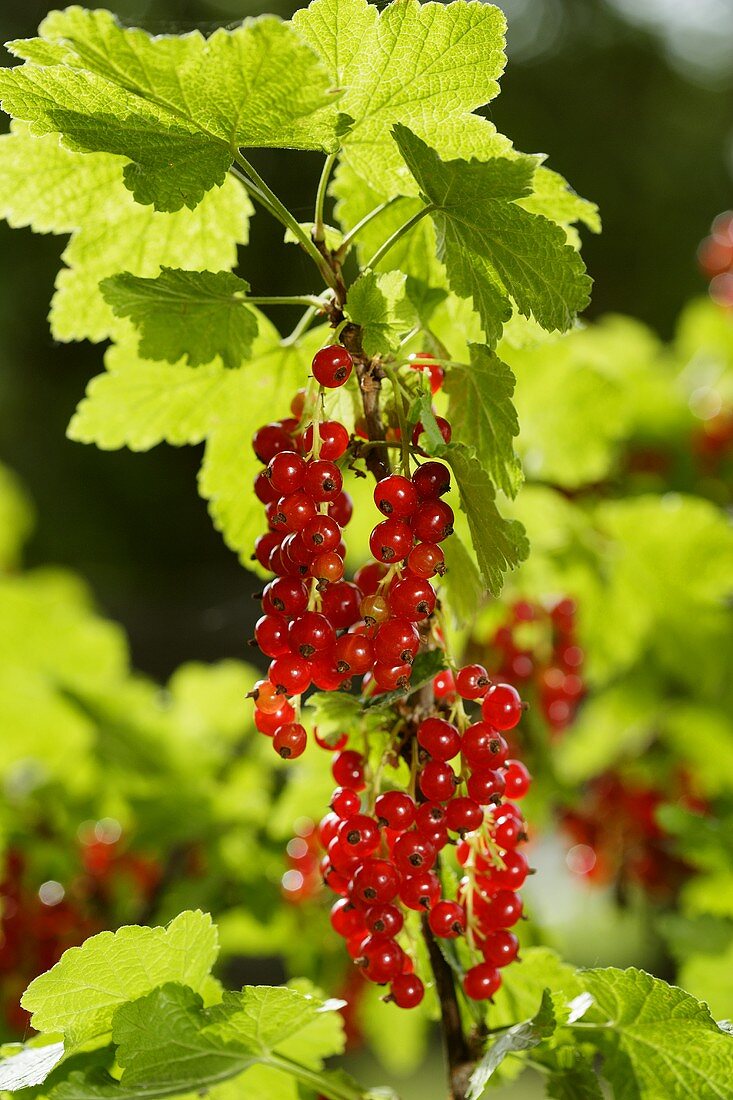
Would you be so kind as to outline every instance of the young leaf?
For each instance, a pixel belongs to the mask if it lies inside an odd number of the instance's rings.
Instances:
[[[437,233],[439,257],[445,261],[450,286],[460,297],[472,298],[491,346],[500,338],[503,324],[512,316],[513,303],[522,315],[534,317],[545,330],[568,330],[578,312],[589,303],[590,280],[578,252],[566,242],[565,231],[546,218],[526,212],[515,200],[530,196],[537,160],[529,156],[497,157],[482,162],[474,160],[442,160],[439,154],[406,127],[398,124],[393,131],[399,150],[419,185],[422,198],[430,207]]]
[[[60,133],[68,148],[86,152],[106,152],[129,158],[123,177],[138,202],[166,211],[194,208],[208,190],[223,183],[237,147],[278,146],[330,150],[334,148],[336,115],[328,75],[313,52],[300,41],[293,28],[271,16],[248,21],[233,31],[219,29],[207,39],[197,31],[185,36],[151,36],[139,29],[123,29],[110,13],[74,7],[48,15],[40,29],[41,38],[12,44],[13,53],[28,59],[23,66],[0,70],[0,100],[6,113],[31,122],[35,133]]]
[[[444,387],[450,399],[448,413],[456,438],[477,451],[494,484],[508,495],[514,497],[521,483],[522,477],[521,467],[513,449],[513,441],[519,431],[517,416],[512,400],[515,382],[511,369],[492,352],[481,345],[470,344],[471,365],[452,363],[446,375]]]
[[[250,288],[248,283],[229,272],[179,270],[163,267],[159,275],[152,279],[141,278],[127,272],[109,277],[101,283],[102,294],[117,316],[130,318],[140,333],[140,355],[146,358],[174,363],[185,357],[192,366],[210,363],[218,354],[227,367],[239,367],[249,356],[257,331],[257,316],[244,300]]]
[[[115,932],[103,932],[87,940],[83,946],[69,949],[52,969],[34,980],[22,998],[23,1007],[32,1014],[32,1024],[37,1030],[64,1034],[67,1049],[106,1034],[110,1030],[113,1016],[119,1005],[138,997],[166,981],[179,981],[199,990],[205,983],[217,954],[217,934],[209,916],[198,911],[179,914],[166,928],[124,927]]]
[[[523,528],[517,521],[503,519],[496,506],[496,494],[488,474],[471,449],[460,443],[450,444],[434,452],[451,466],[460,495],[461,506],[466,515],[483,582],[491,594],[498,595],[502,586],[504,572],[517,567],[527,556],[529,547]]]
[[[595,1007],[584,1020],[598,1024],[598,1032],[585,1031],[583,1037],[593,1035],[604,1057],[603,1070],[618,1096],[634,1100],[644,1097],[663,1096],[668,1100],[687,1100],[692,1096],[713,1100],[721,1100],[728,1095],[733,1072],[733,1036],[725,1033],[713,1020],[706,1005],[683,991],[634,968],[626,970],[608,968],[590,970],[578,975],[595,1000]]]
[[[491,1045],[472,1073],[466,1095],[467,1100],[479,1100],[495,1071],[507,1055],[522,1052],[533,1048],[552,1035],[557,1025],[550,990],[543,990],[540,1007],[532,1018],[524,1022],[516,1024]]]
[[[369,356],[386,355],[398,349],[400,334],[406,326],[400,325],[397,310],[398,302],[405,297],[405,276],[396,270],[378,275],[369,270],[358,278],[349,289],[345,312],[349,319],[363,328],[362,340],[365,353]]]
[[[500,151],[509,145],[486,119],[471,113],[498,94],[498,80],[504,70],[504,16],[496,6],[462,0],[444,5],[422,5],[416,0],[399,0],[380,11],[366,0],[316,0],[293,17],[293,24],[327,66],[335,85],[347,89],[338,107],[354,120],[342,143],[346,162],[370,185],[389,194],[414,193],[414,187],[389,137],[393,123],[404,122],[448,156],[483,148]]]
[[[237,245],[247,243],[251,204],[241,184],[230,175],[222,187],[209,191],[195,211],[184,209],[168,214],[137,204],[123,182],[124,159],[103,153],[83,154],[64,148],[55,135],[34,136],[25,124],[14,123],[10,134],[0,136],[0,214],[12,227],[29,225],[37,233],[72,234],[63,256],[65,263],[57,277],[50,317],[53,338],[63,341],[87,339],[97,341],[128,334],[130,323],[116,319],[99,291],[99,281],[122,270],[144,277],[156,276],[162,266],[220,270],[233,268],[237,259]]]

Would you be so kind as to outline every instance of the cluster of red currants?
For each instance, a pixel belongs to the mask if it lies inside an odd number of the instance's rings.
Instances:
[[[698,249],[698,261],[702,272],[710,281],[710,295],[713,300],[726,307],[733,308],[733,212],[726,211],[715,218],[712,224],[710,235],[703,239]]]
[[[475,1000],[490,999],[502,984],[499,969],[517,958],[518,940],[509,930],[522,916],[522,903],[516,891],[530,872],[525,857],[516,849],[527,837],[523,817],[513,802],[503,802],[504,796],[519,800],[529,789],[530,775],[520,761],[508,759],[509,747],[501,733],[516,727],[523,709],[518,693],[509,684],[491,684],[485,669],[475,664],[459,670],[455,687],[463,700],[481,701],[481,720],[472,722],[456,707],[457,723],[433,714],[419,721],[415,733],[416,795],[397,790],[368,792],[369,813],[361,804],[368,785],[366,760],[352,749],[339,753],[333,763],[333,776],[338,785],[331,802],[331,811],[320,823],[320,836],[326,851],[322,866],[325,882],[340,897],[332,909],[331,922],[367,979],[379,984],[391,983],[388,998],[402,1008],[416,1007],[424,996],[424,984],[414,972],[414,960],[397,941],[408,910],[424,913],[433,936],[450,939],[465,935],[474,957],[484,957],[466,970],[463,983],[466,994]],[[466,872],[455,899],[444,897],[437,866],[441,850],[458,842],[457,855]],[[460,757],[460,774],[450,764]]]

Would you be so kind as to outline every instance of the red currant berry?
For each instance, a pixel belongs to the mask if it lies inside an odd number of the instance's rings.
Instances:
[[[294,654],[290,654],[274,659],[271,663],[268,673],[270,680],[276,685],[278,692],[287,696],[300,695],[311,685],[311,671],[309,662],[305,659]]]
[[[501,889],[493,895],[481,909],[480,919],[482,927],[489,929],[504,929],[513,926],[521,918],[523,909],[522,901],[519,895],[509,890]]]
[[[290,409],[293,417],[299,421],[302,417],[306,402],[307,393],[305,388],[299,388],[296,392],[291,401],[290,405]]]
[[[389,517],[404,518],[410,515],[418,505],[418,495],[413,483],[405,477],[393,474],[388,476],[377,483],[374,492],[374,501],[380,512]]]
[[[307,522],[302,531],[302,539],[306,548],[310,549],[313,554],[331,551],[335,551],[339,545],[341,538],[341,530],[336,521],[326,515],[316,514]]]
[[[480,828],[484,818],[483,811],[480,804],[472,798],[461,797],[452,799],[447,805],[447,827],[452,831],[457,832],[462,835]]]
[[[453,939],[465,932],[467,923],[466,913],[463,907],[456,902],[447,900],[440,900],[432,909],[429,915],[428,922],[431,930],[436,937]]]
[[[485,695],[491,683],[486,669],[482,665],[474,664],[461,668],[456,676],[456,685],[458,692],[463,699],[474,700],[480,698]]]
[[[497,889],[504,889],[512,891],[520,890],[529,873],[529,867],[526,858],[518,851],[510,849],[505,851],[501,857],[504,866],[494,868],[492,872],[492,886]]]
[[[370,858],[361,861],[354,872],[349,889],[350,896],[355,903],[363,907],[370,907],[377,904],[386,904],[392,901],[397,893],[400,881],[397,870],[390,861],[380,859]]]
[[[420,465],[412,476],[413,483],[421,500],[430,500],[438,498],[450,490],[450,473],[447,467],[438,461],[430,461]]]
[[[496,818],[492,832],[495,842],[503,849],[512,849],[527,838],[524,823],[511,815],[504,814]]]
[[[313,517],[316,516],[316,507],[312,499],[301,490],[300,490],[279,499],[277,506],[277,515],[280,519],[280,525],[285,527],[289,531],[302,531]]]
[[[500,987],[502,981],[499,970],[485,962],[476,965],[467,971],[463,980],[463,987],[467,997],[477,1001],[491,999]]]
[[[501,968],[513,962],[517,957],[519,946],[519,942],[515,934],[507,930],[498,930],[489,934],[480,944],[480,948],[486,962],[491,966]]]
[[[364,597],[360,605],[360,612],[363,619],[369,624],[377,624],[385,621],[390,617],[388,600],[383,596],[379,595],[369,595]]]
[[[394,978],[391,983],[389,999],[398,1007],[405,1009],[411,1009],[417,1007],[423,1000],[425,991],[423,983],[416,975],[403,973]]]
[[[338,638],[333,649],[333,654],[337,670],[344,674],[353,675],[360,675],[371,669],[374,663],[374,649],[371,641],[365,636],[355,633],[347,633]]]
[[[375,938],[379,937],[392,938],[402,930],[404,919],[401,910],[393,904],[383,904],[369,907],[364,914],[364,923],[369,933]]]
[[[334,551],[329,551],[317,555],[312,561],[310,568],[311,575],[318,580],[330,583],[334,583],[338,581],[343,577],[344,571],[344,563],[342,558]]]
[[[345,787],[337,787],[333,793],[330,803],[331,810],[341,819],[347,819],[359,814],[361,806],[361,800],[359,794],[351,788]]]
[[[410,526],[403,520],[395,518],[380,522],[372,531],[369,542],[371,552],[377,560],[387,564],[395,564],[408,556],[413,544],[413,535]]]
[[[444,417],[436,416],[435,419],[438,429],[446,445],[451,442],[452,434],[452,429],[450,424]],[[412,442],[414,446],[419,447],[421,437],[425,430],[422,422],[418,422],[415,426],[412,436]]]
[[[387,572],[387,566],[380,562],[371,562],[359,568],[354,575],[354,580],[356,584],[365,595],[372,595],[376,594],[379,584]]]
[[[352,499],[348,493],[341,491],[328,505],[328,515],[333,519],[343,528],[347,526],[351,519],[353,514],[353,504]]]
[[[263,568],[267,569],[270,556],[273,550],[281,544],[283,536],[279,533],[270,531],[256,539],[253,556]]]
[[[518,723],[521,717],[523,709],[521,698],[515,688],[509,684],[499,683],[491,686],[484,698],[482,705],[482,717],[496,729],[502,731],[513,729]]]
[[[350,877],[355,872],[360,863],[359,857],[346,850],[341,842],[338,834],[329,842],[327,851],[330,861],[338,872]]]
[[[342,821],[337,834],[340,844],[344,850],[355,856],[362,857],[371,855],[377,848],[380,842],[380,835],[377,823],[371,817],[358,813]]]
[[[443,541],[453,533],[455,517],[452,508],[444,501],[438,499],[427,501],[420,505],[410,520],[414,536],[421,541],[437,544]]]
[[[407,559],[408,570],[415,575],[425,579],[428,579],[437,574],[441,576],[445,574],[444,554],[440,546],[432,542],[419,542],[410,552]]]
[[[423,768],[419,777],[419,783],[420,789],[425,798],[431,801],[444,802],[451,798],[459,781],[456,775],[448,764],[437,760],[431,760]]]
[[[414,874],[420,870],[429,870],[434,866],[437,856],[436,849],[424,836],[417,832],[406,832],[397,838],[392,849],[392,857],[398,870],[403,874]]]
[[[286,496],[295,492],[302,487],[305,475],[306,465],[304,459],[293,450],[279,451],[270,462],[265,473],[272,486],[277,492],[278,496]]]
[[[386,692],[405,689],[409,684],[412,670],[410,664],[400,664],[392,666],[376,663],[372,671],[375,686],[379,692]]]
[[[389,791],[378,796],[375,803],[375,813],[378,823],[395,831],[403,831],[409,828],[415,820],[416,808],[414,801],[408,794],[400,791]]]
[[[432,683],[433,691],[436,699],[443,699],[450,701],[455,698],[456,693],[454,676],[451,670],[445,669],[437,674],[434,678]]]
[[[344,681],[345,677],[335,667],[332,652],[328,652],[314,657],[310,660],[312,684],[320,691],[333,691],[338,689]],[[329,751],[337,751],[346,743],[347,737],[344,733],[342,745],[330,745],[323,741],[319,741],[316,735],[317,744]]]
[[[444,369],[434,359],[429,353],[416,353],[409,357],[409,364],[411,368],[426,375],[429,381],[431,392],[434,396],[441,388],[445,374]]]
[[[305,729],[300,723],[289,723],[280,727],[274,735],[273,746],[280,756],[286,759],[294,759],[302,755],[307,745],[307,734]]]
[[[304,490],[316,503],[333,502],[342,493],[343,478],[340,470],[331,460],[317,459],[304,464],[304,476],[302,484]]]
[[[471,769],[488,768],[495,768],[501,766],[506,758],[508,751],[507,743],[495,729],[486,722],[478,722],[466,730],[463,735],[461,748],[464,761]]]
[[[377,984],[385,984],[398,976],[402,972],[403,953],[402,949],[394,940],[377,937],[369,936],[362,946],[362,957],[364,961],[361,967],[363,973],[371,981]]]
[[[367,932],[363,913],[358,909],[346,898],[341,898],[332,905],[330,913],[330,922],[332,927],[337,934],[345,938],[359,934],[366,938]]]
[[[433,760],[445,762],[454,758],[461,749],[461,739],[456,727],[442,718],[431,717],[424,720],[417,729],[417,740],[421,747],[430,755]]]
[[[503,775],[498,771],[491,769],[482,769],[472,772],[467,781],[467,790],[470,797],[481,806],[499,802],[504,792],[505,784]]]
[[[351,582],[342,581],[329,585],[322,597],[322,612],[330,621],[335,629],[346,629],[358,621],[360,614],[359,608],[362,596],[360,589]]]
[[[264,470],[259,473],[255,479],[254,486],[255,494],[260,502],[266,505],[278,500],[282,493],[276,490],[267,476]]]
[[[361,754],[353,750],[344,750],[335,757],[332,766],[332,774],[335,782],[341,786],[348,786],[357,791],[363,791],[366,785],[364,771],[364,759]]]
[[[353,367],[353,361],[348,351],[340,345],[330,345],[319,350],[315,355],[312,362],[312,373],[321,386],[329,388],[336,388],[342,386],[351,375]]]
[[[263,734],[272,737],[277,730],[282,725],[292,721],[295,716],[294,708],[286,702],[279,710],[273,713],[269,713],[255,708],[254,717],[255,725],[258,731]]]
[[[320,821],[317,829],[318,837],[323,848],[327,849],[332,841],[336,838],[337,830],[340,824],[340,820],[335,813],[329,812]]]
[[[317,727],[314,727],[313,734],[317,745],[326,751],[331,752],[340,752],[348,742],[348,734],[344,733],[340,734],[336,733],[332,733],[325,736],[320,735]],[[314,660],[313,665],[317,663]]]
[[[336,461],[345,453],[349,442],[349,435],[345,427],[339,421],[325,421],[319,424],[320,448],[319,458],[330,461]],[[303,438],[303,446],[306,453],[310,453],[313,449],[314,434],[312,425],[306,429]]]
[[[381,625],[374,640],[374,653],[379,662],[388,665],[403,663],[411,664],[420,647],[420,637],[417,629],[411,621],[397,618],[389,620]]]
[[[273,714],[280,710],[284,701],[282,697],[282,693],[278,693],[277,686],[269,680],[260,680],[255,683],[252,694],[254,698],[256,709],[269,714]]]
[[[328,619],[322,614],[310,611],[306,611],[303,615],[293,620],[290,624],[288,634],[291,648],[296,651],[304,658],[308,659],[317,654],[332,649],[336,639],[335,632]]]
[[[279,451],[292,450],[292,439],[281,423],[274,422],[264,425],[255,432],[252,442],[253,449],[258,459],[265,464],[269,463]]]
[[[531,785],[531,777],[529,772],[525,765],[520,761],[516,760],[507,760],[505,766],[505,771],[504,775],[506,787],[506,796],[511,799],[520,799],[526,795]]]
[[[288,623],[284,616],[277,614],[260,616],[255,626],[255,637],[257,644],[262,652],[271,658],[282,656],[290,651],[288,640]]]
[[[436,595],[429,581],[419,577],[407,575],[404,579],[394,582],[390,587],[388,593],[389,606],[394,616],[404,618],[414,622],[422,621],[435,611]]]
[[[403,878],[399,889],[400,899],[406,907],[418,911],[430,910],[440,899],[440,882],[436,874],[432,871],[421,871]]]
[[[446,816],[446,807],[440,803],[428,801],[420,804],[416,809],[415,820],[416,828],[422,835],[430,837],[431,833],[438,828],[445,828]]]

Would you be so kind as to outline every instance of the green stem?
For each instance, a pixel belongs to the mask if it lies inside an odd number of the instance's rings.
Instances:
[[[368,1092],[363,1090],[356,1085],[340,1079],[335,1080],[317,1071],[312,1070],[282,1055],[270,1053],[267,1058],[266,1064],[297,1079],[317,1093],[331,1100],[367,1100]]]
[[[290,335],[282,340],[282,346],[287,347],[294,345],[308,329],[317,315],[319,311],[315,306],[310,306],[304,313]]]
[[[383,364],[383,370],[392,384],[395,404],[400,431],[402,473],[405,477],[410,478],[410,452],[407,421],[404,398],[401,385],[395,371],[389,367]]]
[[[321,308],[325,305],[321,299],[314,295],[302,295],[300,296],[263,296],[265,297],[250,296],[242,299],[243,302],[258,305],[302,305],[317,309]]]
[[[365,227],[376,217],[396,202],[400,200],[404,196],[395,196],[380,204],[363,217],[353,228],[346,233],[338,250],[337,254],[339,258],[343,258],[354,240]]]
[[[292,214],[242,154],[237,152],[234,159],[244,174],[244,182],[253,188],[252,193],[259,201],[266,200],[262,203],[285,227],[289,229],[318,268],[327,285],[336,290],[335,276],[314,243]]]
[[[316,244],[324,242],[325,238],[324,220],[323,220],[325,200],[330,176],[337,159],[338,153],[333,153],[326,158],[319,182],[318,187],[315,206],[313,238]]]
[[[391,249],[406,233],[410,232],[419,221],[434,209],[433,205],[429,205],[424,207],[399,227],[380,247],[365,266],[365,269],[375,269],[384,257]]]

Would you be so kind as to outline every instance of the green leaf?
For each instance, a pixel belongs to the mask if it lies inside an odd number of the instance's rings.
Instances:
[[[336,117],[327,74],[312,51],[300,42],[293,28],[270,16],[247,21],[233,31],[217,30],[207,39],[197,31],[183,36],[151,36],[139,29],[123,29],[109,12],[73,8],[49,14],[40,29],[41,38],[12,44],[13,53],[29,59],[22,67],[0,70],[0,99],[7,114],[32,122],[35,133],[60,133],[67,147],[84,152],[106,152],[129,158],[123,177],[138,202],[168,211],[195,207],[208,190],[223,183],[237,147],[252,146],[334,149]]]
[[[459,296],[473,299],[489,343],[495,345],[515,306],[524,317],[533,317],[546,331],[569,329],[577,313],[589,303],[590,282],[578,252],[566,242],[564,230],[544,217],[527,212],[515,201],[530,195],[537,162],[533,157],[517,156],[514,160],[498,156],[486,161],[442,160],[438,153],[407,128],[397,124],[393,132],[402,155],[420,187],[421,196],[430,207],[438,238],[438,254],[445,262],[450,286]]]
[[[102,295],[118,317],[129,317],[140,332],[140,355],[145,358],[175,363],[185,357],[191,366],[207,365],[218,355],[227,367],[239,367],[249,356],[257,331],[257,316],[244,300],[250,288],[248,283],[229,272],[179,270],[163,267],[159,275],[152,279],[140,278],[127,272],[109,277],[101,283]]]
[[[18,479],[9,469],[0,464],[0,569],[14,568],[19,563],[21,550],[34,525],[34,516],[32,507]]]
[[[358,277],[349,289],[345,312],[348,318],[363,329],[362,340],[365,353],[371,357],[380,355],[384,356],[398,349],[400,335],[405,328],[397,314],[397,303],[405,297],[405,276],[396,270],[378,275],[369,270]]]
[[[546,1096],[552,1100],[604,1100],[604,1094],[599,1080],[592,1065],[579,1050],[564,1045],[558,1050],[565,1056],[564,1061],[569,1063],[551,1071],[546,1080]]]
[[[354,120],[343,140],[345,162],[372,186],[389,194],[405,193],[411,182],[389,136],[394,122],[403,122],[449,156],[481,148],[505,149],[508,143],[486,119],[471,113],[498,94],[498,80],[504,68],[504,17],[497,7],[462,0],[444,5],[422,5],[415,0],[399,0],[380,11],[366,0],[316,0],[306,9],[295,14],[293,24],[326,64],[334,84],[346,89],[338,107]]]
[[[504,571],[517,567],[527,556],[529,548],[523,527],[517,521],[504,519],[497,509],[495,491],[488,475],[472,450],[461,443],[445,445],[435,453],[451,466],[460,495],[461,506],[466,515],[483,583],[492,595],[498,595],[502,587]]]
[[[512,401],[515,382],[512,370],[492,352],[481,345],[470,344],[471,365],[452,363],[446,375],[444,388],[450,399],[447,414],[453,428],[454,438],[476,449],[495,486],[511,497],[516,494],[522,479],[521,467],[513,449],[513,441],[519,431],[518,417]]]
[[[601,232],[601,222],[597,205],[579,196],[559,173],[541,165],[535,173],[532,195],[519,201],[522,207],[532,213],[538,213],[566,227],[578,222],[585,224],[593,233]]]
[[[32,1025],[39,1031],[58,1032],[64,1035],[67,1049],[108,1033],[117,1007],[168,981],[179,981],[199,990],[204,985],[217,954],[216,931],[209,916],[197,911],[182,913],[165,928],[124,927],[115,932],[103,932],[87,940],[83,946],[69,949],[52,969],[34,980],[22,998],[23,1007],[32,1014]]]
[[[603,1072],[612,1085],[616,1096],[628,1100],[662,1096],[667,1100],[688,1100],[692,1096],[705,1100],[724,1100],[729,1094],[733,1070],[733,1036],[723,1032],[712,1018],[707,1006],[683,991],[634,968],[623,971],[613,968],[586,971],[578,976],[597,1003],[585,1021],[598,1023],[598,1031],[583,1033],[593,1035],[604,1057]]]
[[[733,943],[729,943],[727,950],[719,950],[713,954],[694,954],[686,960],[680,970],[679,979],[692,996],[703,998],[717,1019],[733,1017],[733,990],[730,979],[731,969],[733,965]]]
[[[564,963],[554,951],[545,947],[522,948],[522,965],[504,970],[502,987],[496,995],[491,1017],[492,1027],[513,1026],[516,1021],[530,1018],[537,1011],[537,1005],[545,990],[551,991],[555,1004],[555,1013],[559,1020],[563,1020],[566,1004],[582,992],[583,987],[574,968]]]
[[[495,1071],[507,1055],[520,1053],[535,1047],[553,1034],[557,1025],[550,991],[544,989],[539,1009],[531,1019],[515,1025],[491,1045],[472,1073],[466,1095],[468,1100],[480,1100],[489,1082]]]
[[[29,225],[37,233],[72,234],[63,256],[66,265],[58,274],[50,316],[52,332],[56,340],[100,340],[127,335],[133,330],[129,322],[116,319],[99,291],[100,280],[124,270],[139,276],[154,277],[163,266],[219,270],[233,268],[237,259],[237,245],[248,241],[248,220],[253,208],[240,183],[229,175],[223,186],[209,192],[194,212],[187,209],[168,214],[137,204],[123,182],[124,160],[103,153],[85,154],[70,151],[60,144],[56,135],[34,136],[25,124],[14,123],[11,134],[0,136],[0,214],[14,227]]]
[[[64,1042],[54,1042],[39,1046],[29,1044],[15,1054],[0,1061],[0,1090],[15,1091],[41,1084],[64,1056]]]
[[[480,607],[484,594],[484,589],[474,556],[470,552],[457,531],[442,544],[445,559],[446,571],[442,584],[448,595],[448,607],[455,617],[456,621],[462,624],[470,623]]]

